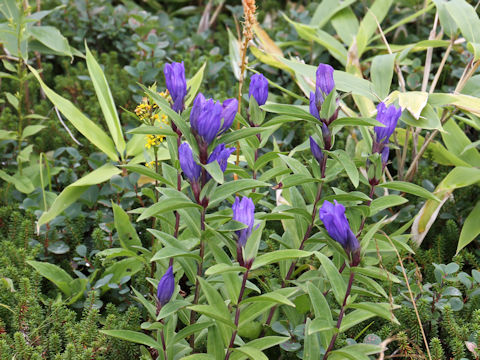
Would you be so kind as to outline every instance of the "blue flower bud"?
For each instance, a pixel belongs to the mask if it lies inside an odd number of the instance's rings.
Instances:
[[[394,131],[397,125],[398,120],[402,114],[401,108],[397,109],[394,105],[388,107],[382,102],[380,102],[377,107],[377,115],[376,120],[383,124],[385,127],[375,126],[374,129],[376,136],[376,142],[385,144],[388,143],[390,137]]]
[[[232,99],[228,99],[223,102],[222,109],[222,113],[223,123],[220,129],[219,135],[223,134],[225,132],[229,129],[233,122],[237,112],[238,108],[238,100],[233,98]]]
[[[319,213],[320,220],[323,222],[326,229],[331,238],[332,238],[342,245],[342,246],[348,254],[356,252],[360,246],[358,241],[351,229],[348,221],[345,215],[345,207],[334,200],[334,205],[328,201],[324,201]]]
[[[320,120],[320,118],[319,111],[317,107],[315,93],[310,91],[309,108],[311,115],[312,115],[319,120]]]
[[[251,79],[249,90],[249,99],[252,95],[257,102],[260,107],[265,104],[267,100],[268,96],[268,80],[261,74],[254,74]]]
[[[320,119],[319,113],[325,99],[333,90],[335,88],[335,84],[333,76],[334,70],[330,65],[324,64],[319,64],[316,73],[316,79],[315,92],[311,92],[309,100],[310,100],[309,108],[311,114],[319,120],[326,121],[326,119]]]
[[[192,182],[195,182],[199,180],[201,173],[201,166],[196,163],[193,156],[192,150],[188,143],[182,143],[179,148],[179,159],[181,168],[186,177]]]
[[[214,161],[217,161],[223,173],[225,171],[227,167],[227,161],[229,157],[236,149],[237,148],[226,148],[224,143],[220,143],[222,144],[217,145],[210,155],[208,159],[208,163],[210,163]]]
[[[175,282],[172,265],[170,266],[160,280],[158,284],[157,291],[157,299],[160,305],[162,306],[169,302],[173,294],[175,286]]]
[[[185,76],[185,70],[183,61],[180,63],[174,62],[170,64],[167,63],[164,68],[164,73],[166,82],[166,86],[168,90],[173,101],[172,108],[174,111],[179,112],[183,111],[184,107],[184,99],[187,93],[187,88]]]
[[[333,90],[335,88],[335,84],[333,76],[334,70],[330,65],[326,64],[319,64],[316,73],[316,94],[317,102],[322,101],[319,103],[322,104],[325,97],[329,95]],[[320,100],[319,96],[321,96],[321,100]]]
[[[321,163],[323,159],[323,153],[320,147],[314,139],[310,135],[310,148],[313,155],[319,163]]]
[[[190,116],[190,123],[192,128],[196,133],[199,136],[209,145],[214,140],[218,133],[221,125],[222,114],[223,108],[222,104],[211,99],[205,100],[204,96],[200,92],[197,96],[194,102]]]
[[[243,197],[241,201],[237,196],[232,207],[233,213],[233,220],[240,222],[248,226],[247,228],[236,231],[237,236],[239,245],[243,247],[245,246],[247,241],[251,234],[253,229],[254,219],[254,211],[255,207],[253,201],[247,197]]]

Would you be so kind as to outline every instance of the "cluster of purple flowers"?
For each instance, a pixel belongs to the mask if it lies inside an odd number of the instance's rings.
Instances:
[[[239,102],[235,99],[227,99],[223,103],[205,98],[203,94],[199,93],[194,100],[190,116],[190,125],[199,149],[198,163],[195,158],[191,146],[185,142],[180,145],[178,149],[180,166],[186,178],[190,181],[196,200],[200,203],[199,194],[202,188],[211,177],[205,171],[200,164],[207,164],[217,161],[221,171],[225,172],[229,156],[235,151],[234,147],[229,148],[223,143],[218,144],[208,155],[208,146],[219,136],[226,132],[231,127],[237,112]],[[184,63],[166,64],[164,70],[166,85],[172,99],[171,108],[178,113],[183,113],[187,92]],[[254,216],[254,204],[250,198],[245,197],[241,200],[237,197],[232,207],[233,213],[233,219],[246,225],[247,228],[236,231],[238,248],[240,252],[238,260],[243,265],[242,249],[245,245],[253,230]],[[170,266],[159,282],[157,290],[157,308],[159,309],[169,301],[173,294],[175,285],[174,280],[173,267]],[[261,74],[254,74],[251,79],[249,91],[249,98],[253,97],[259,106],[264,105],[268,97],[268,80]]]
[[[226,170],[227,160],[236,148],[227,148],[224,143],[218,144],[208,156],[207,147],[220,135],[229,129],[233,122],[238,108],[238,103],[236,99],[227,99],[222,103],[206,98],[201,93],[195,98],[190,116],[190,124],[198,145],[200,163],[205,164],[217,161],[222,171]],[[319,216],[331,238],[338,242],[350,256],[353,266],[358,265],[360,244],[357,238],[351,229],[345,214],[345,207],[337,202],[324,201],[320,211]],[[322,130],[325,149],[330,150],[331,138],[329,126],[336,118],[338,111],[328,119],[320,119],[321,108],[326,98],[335,88],[335,83],[333,77],[334,68],[325,64],[320,64],[316,73],[316,91],[310,93],[310,113],[322,122]],[[388,144],[389,139],[396,127],[398,120],[401,115],[401,110],[392,105],[387,107],[384,103],[380,103],[377,108],[377,120],[385,126],[375,126],[372,152],[381,154],[381,160],[384,168],[388,160],[389,150]],[[237,196],[232,207],[234,220],[245,224],[246,228],[236,231],[237,243],[237,260],[244,266],[242,251],[253,231],[255,206],[252,200],[246,196],[241,199]],[[183,111],[185,98],[187,91],[183,63],[167,64],[164,70],[168,89],[172,98],[172,108],[178,112]],[[199,186],[202,176],[202,168],[195,160],[192,149],[188,143],[183,143],[179,148],[179,155],[180,165],[184,174],[193,185]],[[251,77],[249,97],[253,97],[259,106],[266,104],[268,96],[268,82],[264,76],[259,73]],[[169,301],[174,291],[174,281],[173,270],[171,265],[158,284],[157,298],[160,307]],[[326,160],[321,148],[314,139],[310,136],[310,148],[315,159],[321,164]]]
[[[205,172],[199,164],[205,165],[212,162],[217,161],[222,171],[226,170],[228,157],[236,148],[227,148],[224,143],[218,144],[212,152],[208,155],[208,146],[220,135],[227,131],[233,123],[238,107],[238,101],[235,99],[227,99],[223,103],[210,99],[206,99],[203,94],[199,93],[194,100],[192,109],[190,115],[190,123],[192,132],[196,139],[199,151],[198,157],[199,163],[195,160],[192,149],[189,144],[185,142],[179,146],[179,159],[181,168],[187,179],[191,182],[198,202],[198,194],[200,190],[200,185],[204,185],[210,179],[210,175]],[[184,67],[183,63],[177,63],[167,64],[164,70],[167,87],[172,98],[172,108],[176,111],[183,111],[185,97],[187,92]]]
[[[352,261],[352,265],[358,265],[359,259],[359,250],[360,246],[358,240],[352,231],[345,215],[345,207],[335,201],[333,204],[325,200],[320,211],[320,218],[324,224],[327,231],[332,238],[342,245],[345,250],[351,257]],[[322,130],[323,144],[325,150],[330,150],[331,144],[331,134],[329,126],[338,116],[338,107],[334,114],[327,119],[321,119],[321,109],[326,99],[335,89],[334,75],[334,70],[330,65],[320,64],[317,69],[316,74],[316,82],[315,91],[310,93],[310,113],[316,118],[321,121]],[[390,138],[396,127],[398,120],[401,115],[401,109],[397,109],[394,105],[387,107],[382,101],[377,108],[377,120],[385,126],[375,126],[372,153],[378,153],[381,155],[382,169],[383,170],[388,160],[389,150],[388,143]],[[313,157],[322,165],[322,175],[323,177],[326,163],[326,158],[321,148],[314,138],[310,136],[310,147]],[[373,183],[379,181],[372,178]]]
[[[228,157],[236,150],[232,147],[228,149],[224,143],[222,143],[216,146],[210,154],[208,154],[208,146],[220,135],[226,132],[231,126],[237,113],[238,105],[237,99],[228,99],[221,103],[212,99],[206,99],[203,94],[199,93],[194,100],[192,109],[190,115],[190,125],[194,136],[197,142],[199,152],[198,157],[199,163],[204,165],[217,161],[222,171],[226,170]],[[183,143],[179,149],[179,158],[181,167],[184,174],[191,183],[194,190],[199,190],[200,182],[203,187],[210,178],[210,175],[206,173],[204,177],[202,175],[203,169],[195,160],[192,149],[188,143]],[[249,96],[254,98],[260,106],[266,103],[268,95],[268,82],[264,76],[260,74],[252,75],[249,92]],[[170,92],[175,91],[174,87],[171,91],[169,87]],[[183,64],[177,64],[183,66]]]

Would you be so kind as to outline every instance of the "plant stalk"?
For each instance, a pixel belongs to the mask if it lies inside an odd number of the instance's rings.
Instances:
[[[235,337],[236,337],[238,330],[239,319],[240,313],[240,304],[242,300],[246,286],[246,281],[247,281],[250,268],[250,265],[247,265],[247,269],[244,274],[240,291],[237,303],[234,323],[236,328],[233,332],[230,340],[229,347],[226,354],[225,359],[225,360],[229,360],[230,356],[233,351]]]
[[[201,259],[198,265],[197,270],[197,277],[195,285],[195,290],[193,304],[195,305],[198,303],[200,291],[200,286],[198,278],[202,276],[203,268],[203,262],[204,258],[205,246],[203,239],[201,237],[200,242],[200,253],[199,255]],[[201,215],[201,228],[202,234],[205,230],[205,221],[206,207],[203,207]],[[196,319],[195,313],[193,310],[190,315],[190,326],[194,323]],[[190,337],[190,345],[193,350],[194,348],[194,333]]]
[[[370,200],[367,202],[367,206],[371,206],[370,205],[373,199],[375,189],[375,185],[372,185],[370,191],[369,196]],[[362,221],[356,236],[358,238],[360,235],[365,225],[366,220],[366,216],[362,218]]]
[[[317,211],[318,204],[321,198],[323,186],[323,181],[318,186],[317,190],[317,194],[315,199],[313,208],[312,213],[311,221],[305,233],[301,243],[298,250],[303,250],[305,243],[309,238],[314,225],[315,220]],[[293,260],[290,266],[286,276],[282,281],[281,288],[285,288],[288,281],[291,277],[295,268],[297,261]],[[321,178],[324,179],[325,177],[326,166],[327,156],[324,156],[322,160],[321,169]],[[277,306],[275,305],[270,311],[265,325],[270,326],[273,316],[276,310]],[[264,332],[262,332],[261,337],[264,337]]]
[[[346,303],[351,291],[354,279],[354,272],[351,270],[348,284],[342,306],[341,307],[339,316],[337,322],[336,327],[339,331],[340,330],[341,324],[342,321],[345,313]],[[337,337],[338,336],[338,332],[333,335],[333,336],[327,349],[324,355],[323,360],[327,359],[330,352],[333,348]]]

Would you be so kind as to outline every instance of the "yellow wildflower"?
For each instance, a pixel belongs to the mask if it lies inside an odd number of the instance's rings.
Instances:
[[[137,106],[135,110],[135,114],[139,117],[140,120],[148,125],[153,126],[157,123],[161,129],[162,124],[169,125],[168,117],[162,113],[156,104],[151,105],[148,98],[144,97],[141,103]],[[165,137],[162,135],[148,135],[145,137],[146,141],[145,146],[148,150],[152,147],[158,146],[164,141]],[[169,101],[170,97],[168,90],[163,91],[158,94]]]
[[[147,141],[145,145],[146,148],[149,149],[153,146],[157,146],[161,144],[163,142],[165,137],[162,135],[147,135],[145,138]]]
[[[148,169],[149,168],[153,169],[155,164],[155,161],[149,161],[151,162],[146,162],[145,165]]]
[[[146,99],[144,99],[142,103],[137,106],[135,110],[135,114],[138,116],[141,121],[146,121],[150,116],[152,109],[151,105],[149,104],[148,103]]]

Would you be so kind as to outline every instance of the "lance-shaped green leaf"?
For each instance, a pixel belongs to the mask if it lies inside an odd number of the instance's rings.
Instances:
[[[115,227],[117,231],[120,242],[123,248],[131,250],[136,251],[134,246],[142,246],[142,244],[135,229],[131,223],[128,215],[121,207],[116,204],[112,202],[112,206],[114,214],[114,221]]]
[[[480,201],[478,201],[476,205],[470,213],[466,219],[463,226],[461,231],[456,253],[458,254],[461,249],[462,249],[475,239],[480,233]]]
[[[156,349],[162,352],[162,345],[156,341],[151,337],[143,333],[133,331],[129,330],[101,330],[99,331],[109,336],[136,343],[145,345]]]
[[[350,308],[365,310],[385,319],[393,322],[398,325],[400,324],[394,315],[392,311],[401,306],[395,305],[392,307],[389,303],[378,303],[366,302],[357,303],[348,305],[347,307]]]
[[[68,41],[61,33],[57,28],[50,26],[31,26],[28,31],[34,38],[50,49],[54,50],[57,53],[71,57],[73,62],[73,57]]]
[[[401,181],[390,181],[392,182],[384,183],[377,186],[385,188],[395,190],[411,194],[428,199],[435,201],[440,201],[435,195],[424,188],[412,183]]]
[[[408,202],[408,200],[398,195],[387,195],[373,200],[370,206],[370,216],[372,216],[378,212],[382,210],[386,209],[403,204],[403,203]]]
[[[280,344],[288,340],[290,337],[274,336],[268,336],[256,339],[244,344],[250,348],[254,348],[260,350],[264,350]],[[244,360],[249,358],[247,356],[240,353],[233,353],[230,359],[233,360]]]
[[[361,21],[356,39],[351,46],[350,51],[355,46],[357,50],[357,55],[359,59],[364,52],[372,36],[378,28],[377,24],[381,24],[383,20],[387,14],[394,0],[376,0],[369,8],[367,13]]]
[[[115,161],[119,160],[118,154],[112,139],[106,135],[102,129],[86,116],[68,100],[56,93],[45,84],[38,73],[33,67],[29,66],[30,71],[34,74],[48,98],[82,135],[84,135],[89,141],[103,152],[111,159]]]
[[[86,49],[86,57],[87,67],[103,114],[111,136],[116,146],[116,148],[122,157],[125,149],[126,145],[123,135],[122,128],[108,83],[104,74],[100,66],[91,53],[87,46]]]
[[[345,282],[338,270],[330,259],[322,253],[316,252],[315,254],[320,261],[328,279],[332,289],[333,293],[338,304],[342,306],[345,295],[347,287]]]
[[[256,258],[252,266],[252,270],[256,269],[269,264],[280,261],[289,259],[293,259],[310,256],[313,253],[308,251],[293,249],[282,249],[284,250],[279,250],[264,254]]]
[[[240,192],[244,190],[261,187],[270,186],[270,184],[261,181],[250,179],[241,179],[234,181],[225,183],[217,187],[214,192],[210,200],[209,207],[211,207],[226,199],[227,197]]]
[[[179,209],[187,208],[191,207],[196,208],[201,208],[200,205],[194,203],[188,199],[182,197],[172,198],[165,196],[163,196],[160,201],[154,204],[148,208],[144,210],[137,220],[138,222],[147,218],[158,215],[165,212],[178,210]]]
[[[268,360],[268,357],[261,351],[255,348],[243,345],[245,346],[234,348],[234,352],[240,353],[247,356],[251,359],[260,360]]]
[[[359,174],[357,168],[355,164],[349,155],[343,150],[337,150],[333,152],[331,152],[331,154],[344,168],[347,174],[355,188],[358,187],[359,183]]]
[[[373,58],[371,68],[371,79],[375,87],[375,90],[381,99],[385,99],[388,95],[390,91],[390,88],[393,77],[394,66],[395,58],[396,54],[386,54],[382,55],[378,55]]]
[[[215,325],[213,321],[208,320],[206,321],[198,322],[194,324],[185,327],[176,334],[173,339],[173,343],[176,343],[183,339],[184,339],[192,334],[200,331],[213,325]]]
[[[42,225],[52,220],[63,212],[66,208],[72,204],[92,185],[96,185],[103,182],[110,180],[112,176],[119,174],[121,171],[112,164],[106,164],[97,169],[68,186],[57,197],[51,207],[47,212],[44,212],[38,221],[37,225],[37,229]]]
[[[56,265],[44,262],[30,261],[26,262],[35,269],[41,275],[55,284],[66,296],[70,296],[72,293],[71,289],[69,285],[74,279],[63,269]]]
[[[450,16],[453,18],[460,30],[465,39],[470,42],[479,43],[480,41],[480,34],[478,34],[478,29],[480,26],[480,20],[476,12],[474,7],[464,0],[451,0],[444,5],[448,11]]]

